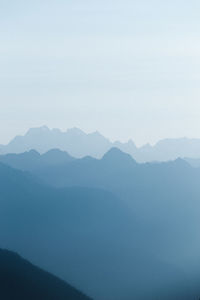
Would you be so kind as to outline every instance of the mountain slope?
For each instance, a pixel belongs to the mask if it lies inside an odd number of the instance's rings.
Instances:
[[[72,287],[63,281],[52,275],[42,270],[23,259],[18,255],[12,252],[5,250],[0,250],[0,298],[3,300],[20,300],[24,299],[35,300],[75,300],[89,300],[89,298],[85,296],[77,290]]]
[[[117,198],[111,193],[97,189],[80,188],[56,189],[41,185],[25,172],[21,172],[0,164],[0,226],[1,230],[0,241],[0,247],[16,251],[35,264],[63,279],[97,300],[130,300],[134,298],[139,300],[156,299],[155,295],[162,295],[162,299],[166,298],[167,292],[173,292],[174,287],[183,289],[179,282],[185,281],[183,285],[187,286],[186,276],[174,266],[157,257],[153,247],[149,242],[148,234],[139,224],[133,213],[125,203]],[[170,299],[191,299],[182,297],[170,297]],[[188,294],[190,290],[186,288]]]
[[[199,246],[200,242],[198,236],[199,217],[198,212],[200,208],[200,190],[199,186],[200,178],[200,170],[192,168],[188,163],[180,159],[171,162],[163,163],[155,163],[139,164],[128,155],[115,148],[110,150],[102,159],[87,158],[75,160],[65,165],[45,168],[39,170],[35,170],[33,174],[44,181],[45,183],[59,188],[80,186],[90,188],[96,188],[105,189],[118,196],[129,208],[137,218],[138,221],[150,231],[152,241],[157,243],[158,252],[166,252],[168,260],[172,255],[175,262],[182,260],[182,263],[189,255],[195,259],[199,258]],[[180,250],[185,247],[185,251]],[[183,256],[180,255],[180,251]]]

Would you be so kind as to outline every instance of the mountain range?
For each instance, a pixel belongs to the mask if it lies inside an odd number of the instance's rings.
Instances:
[[[159,247],[173,243],[175,259],[181,258],[175,246],[177,238],[185,240],[186,234],[189,239],[197,233],[195,224],[198,224],[198,197],[200,197],[200,190],[199,186],[200,176],[200,169],[191,167],[186,161],[179,159],[170,162],[156,163],[138,163],[128,154],[123,152],[117,148],[112,148],[100,159],[96,159],[88,156],[81,159],[75,159],[58,149],[52,150],[42,155],[34,151],[20,154],[11,154],[0,156],[0,161],[8,165],[13,168],[28,172],[36,180],[52,188],[89,188],[106,190],[122,200],[136,215],[138,220],[150,229],[156,222],[160,222],[157,230],[162,230],[159,234],[162,241],[159,241]],[[164,229],[167,222],[168,226],[167,228],[168,234],[161,233]],[[155,233],[152,228],[151,238],[155,238]],[[187,243],[184,247],[190,248],[191,244]],[[54,158],[48,161],[47,157]],[[180,248],[183,245],[178,243]]]
[[[101,188],[95,187],[95,180],[91,182],[89,187],[80,186],[79,178],[71,186],[58,188],[43,183],[37,174],[14,169],[4,164],[0,164],[0,225],[2,229],[0,237],[0,247],[15,251],[33,263],[63,279],[96,300],[129,300],[136,299],[140,300],[153,299],[191,300],[200,292],[191,279],[198,278],[199,274],[193,276],[193,269],[189,268],[191,249],[195,247],[194,263],[198,273],[199,266],[197,262],[199,258],[199,253],[195,239],[190,234],[194,229],[195,222],[199,222],[198,214],[199,206],[193,196],[187,202],[187,197],[180,199],[173,198],[168,207],[166,200],[162,198],[166,191],[162,185],[159,191],[160,205],[156,196],[156,187],[145,186],[147,199],[139,188],[131,197],[128,202],[123,192],[125,181],[120,183],[118,177],[120,172],[123,178],[124,174],[123,165],[127,167],[132,159],[132,168],[137,167],[137,163],[128,155],[114,149],[100,161],[100,167],[95,166],[97,174],[101,172]],[[159,172],[158,176],[165,175],[167,169],[174,171],[183,171],[181,163],[177,162],[174,166],[166,166],[166,171],[162,173],[158,170],[153,172]],[[189,221],[182,223],[183,217],[178,223],[171,212],[172,207],[178,218],[183,215]],[[77,161],[86,171],[88,167],[87,162],[91,163],[91,158],[83,161]],[[146,205],[145,220],[141,208],[138,204]],[[108,176],[116,174],[112,182]],[[89,165],[89,170],[93,173],[93,167]],[[180,257],[175,263],[173,257]],[[121,193],[117,188],[121,183]],[[127,173],[132,176],[130,168]],[[178,186],[176,196],[180,193]],[[92,163],[98,163],[93,158]],[[110,184],[104,184],[108,179]],[[135,176],[130,180],[134,182]],[[71,161],[66,166],[75,162]],[[184,252],[180,251],[184,246]],[[181,194],[182,198],[185,190]]]
[[[103,136],[98,131],[88,134],[77,128],[68,129],[65,133],[57,129],[50,129],[46,126],[41,126],[43,127],[29,129],[27,133],[23,136],[17,136],[6,145],[0,145],[0,154],[13,153],[20,153],[34,149],[40,153],[44,153],[52,149],[57,148],[61,150],[66,151],[72,156],[77,158],[81,158],[85,156],[91,156],[95,158],[100,158],[111,148],[116,147],[125,152],[130,154],[135,160],[139,162],[162,161],[174,160],[179,157],[198,158],[200,157],[200,139],[178,138],[180,139],[165,139],[160,141],[154,145],[147,144],[141,147],[137,147],[133,141],[131,140],[125,143],[119,141],[113,142]]]
[[[139,164],[128,154],[121,151],[117,148],[112,148],[100,159],[89,157],[75,159],[66,153],[56,149],[41,155],[35,151],[22,154],[16,154],[1,156],[3,163],[0,164],[0,228],[3,228],[0,238],[0,247],[10,249],[19,253],[34,264],[56,275],[96,300],[147,299],[194,299],[194,295],[199,295],[198,285],[196,279],[200,278],[199,265],[200,242],[199,233],[200,187],[199,189],[200,169],[191,167],[186,161],[179,159],[171,162]]]
[[[20,152],[24,145],[19,143],[19,153],[0,154],[0,226],[1,230],[0,241],[0,248],[11,250],[18,253],[33,264],[60,278],[95,300],[150,300],[160,299],[165,300],[192,300],[199,297],[200,259],[199,215],[200,207],[200,175],[199,160],[194,158],[178,158],[171,161],[161,162],[157,161],[141,163],[134,159],[132,155],[110,145],[102,157],[96,158],[89,155],[82,157],[73,156],[64,150],[57,148],[48,149],[44,151],[32,149],[25,152]],[[45,145],[47,131],[51,137],[52,130],[43,127],[44,135],[39,146]],[[37,132],[33,145],[37,144],[38,136]],[[79,146],[76,151],[81,151],[84,147]],[[68,143],[74,147],[77,143]],[[29,141],[32,140],[33,130]],[[40,132],[41,128],[35,130]]]

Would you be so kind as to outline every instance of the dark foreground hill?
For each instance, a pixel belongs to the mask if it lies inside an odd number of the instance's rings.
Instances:
[[[47,272],[33,265],[26,260],[22,259],[19,255],[10,251],[4,250],[0,250],[0,299],[5,300],[89,300],[89,298],[84,295],[80,292],[68,284]]]

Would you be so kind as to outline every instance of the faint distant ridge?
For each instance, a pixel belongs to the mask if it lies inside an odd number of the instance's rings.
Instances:
[[[27,133],[23,136],[17,136],[6,145],[0,145],[0,154],[15,153],[21,153],[34,149],[40,153],[48,152],[51,149],[59,149],[68,152],[71,157],[80,158],[87,156],[91,156],[95,158],[100,158],[113,147],[127,153],[133,157],[136,161],[140,162],[163,161],[174,160],[179,157],[184,158],[200,158],[200,139],[181,138],[175,139],[164,139],[153,145],[147,144],[141,147],[137,147],[131,139],[127,142],[123,143],[119,141],[112,142],[97,131],[88,134],[77,128],[71,128],[66,131],[62,131],[58,129],[50,129],[46,126],[29,129]]]
[[[77,128],[68,129],[67,131],[63,132],[58,129],[50,129],[46,126],[41,126],[43,127],[29,129],[27,133],[23,136],[16,136],[8,145],[0,146],[0,154],[13,153],[20,153],[28,151],[34,149],[40,153],[44,153],[52,149],[58,148],[63,151],[67,151],[71,155],[78,158],[83,157],[89,155],[95,157],[99,157],[103,155],[110,147],[110,141],[102,136],[100,133],[96,132],[88,134]]]

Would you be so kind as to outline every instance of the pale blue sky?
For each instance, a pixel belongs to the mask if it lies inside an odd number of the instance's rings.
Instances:
[[[125,140],[132,138],[139,144],[147,142],[153,143],[162,138],[187,136],[200,138],[200,23],[199,15],[200,2],[193,0],[189,1],[133,0],[40,0],[0,0],[0,143],[5,143],[16,134],[23,133],[30,127],[46,125],[63,129],[76,126],[88,132],[98,130],[109,138]]]

